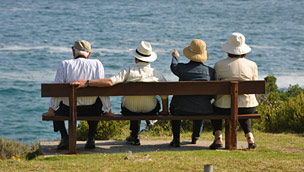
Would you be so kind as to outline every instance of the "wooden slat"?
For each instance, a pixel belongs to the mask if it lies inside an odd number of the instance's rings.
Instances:
[[[112,87],[103,88],[97,87],[90,87],[78,89],[78,93],[77,96],[112,96],[135,95],[207,95],[226,94],[230,94],[230,81],[182,81],[178,82],[166,82],[144,83],[121,83],[116,85]],[[68,97],[71,90],[71,86],[67,83],[41,83],[41,97]],[[265,81],[240,81],[239,94],[264,94],[265,90]]]
[[[239,81],[239,94],[265,94],[265,81],[263,80],[257,80],[253,81]]]
[[[41,86],[41,97],[69,97],[71,90],[72,87],[71,87],[69,83],[42,83]]]
[[[78,120],[101,121],[120,120],[198,120],[223,119],[227,119],[231,116],[227,115],[218,115],[216,114],[212,115],[192,116],[179,116],[167,115],[147,116],[123,116],[120,114],[115,114],[115,115],[111,117],[103,116],[78,116],[77,119]],[[45,112],[42,116],[42,120],[47,121],[58,121],[69,120],[69,117],[61,116],[47,116]],[[241,119],[255,118],[259,118],[262,116],[259,114],[241,114],[243,115],[238,115],[238,118]]]

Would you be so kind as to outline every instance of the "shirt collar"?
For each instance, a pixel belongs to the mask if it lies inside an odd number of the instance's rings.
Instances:
[[[139,62],[135,65],[140,66],[145,66],[150,67],[150,63],[146,62]]]
[[[204,64],[201,62],[196,62],[191,60],[190,59],[189,64]]]

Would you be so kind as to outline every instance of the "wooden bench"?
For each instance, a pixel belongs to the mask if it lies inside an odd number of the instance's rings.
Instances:
[[[69,153],[74,154],[76,153],[76,124],[77,120],[95,120],[99,121],[104,120],[104,121],[117,120],[190,120],[225,119],[225,148],[231,150],[235,150],[237,146],[236,130],[237,130],[237,119],[260,118],[260,114],[248,114],[238,115],[238,94],[265,94],[265,80],[251,81],[241,81],[233,80],[231,81],[194,81],[172,82],[138,83],[124,83],[118,84],[112,87],[101,88],[99,87],[89,87],[78,89],[74,86],[69,85],[69,83],[41,83],[41,97],[69,97],[70,107],[70,116],[68,117],[50,116],[42,115],[42,120],[48,121],[53,120],[68,120],[69,124]],[[147,116],[123,116],[120,114],[116,114],[112,117],[99,116],[97,117],[77,117],[77,106],[76,108],[77,97],[82,96],[126,96],[149,95],[216,95],[219,94],[231,94],[231,114],[225,115],[211,114],[213,115],[191,116],[175,116],[169,115]]]

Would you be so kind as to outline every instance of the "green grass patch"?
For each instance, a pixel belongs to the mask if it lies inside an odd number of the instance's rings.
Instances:
[[[47,157],[40,156],[31,161],[23,160],[18,161],[6,160],[0,161],[0,171],[166,171],[203,171],[205,164],[213,164],[214,171],[304,171],[304,139],[303,134],[291,134],[285,133],[279,134],[275,134],[259,132],[254,132],[258,148],[255,150],[242,150],[230,151],[222,150],[218,151],[210,150],[180,151],[171,151],[149,152],[139,153],[91,154],[67,155],[59,155]],[[141,139],[152,140],[157,139],[166,140],[172,137],[155,137],[147,134],[141,135]],[[204,132],[199,140],[209,140],[213,138],[211,132]],[[184,133],[180,139],[186,140],[191,138],[191,133]],[[245,141],[243,133],[238,132],[238,140]]]

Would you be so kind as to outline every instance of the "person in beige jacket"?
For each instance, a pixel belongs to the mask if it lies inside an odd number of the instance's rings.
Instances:
[[[245,58],[247,53],[251,52],[251,48],[245,43],[245,37],[240,33],[232,33],[229,38],[228,42],[224,43],[222,46],[223,50],[227,53],[228,57],[224,59],[217,62],[214,67],[215,71],[215,76],[216,80],[258,80],[258,69],[256,63],[252,61]],[[256,107],[258,103],[254,94],[245,94],[238,96],[238,110],[239,114],[248,114],[256,112]],[[231,100],[230,95],[217,95],[214,105],[215,107],[215,111],[219,114],[230,114],[231,106]],[[222,139],[222,120],[212,120],[213,129],[215,138],[213,143],[208,147],[211,149],[217,149],[223,146]],[[257,147],[254,141],[253,135],[251,131],[251,119],[238,119],[239,123],[245,134],[248,144],[248,149],[253,149]]]

